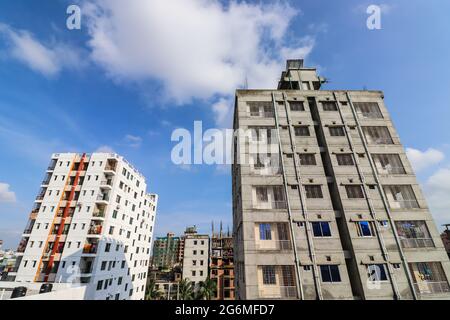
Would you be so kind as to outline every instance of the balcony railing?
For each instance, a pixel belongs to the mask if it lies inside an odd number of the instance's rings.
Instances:
[[[419,208],[418,202],[415,200],[395,200],[391,202],[391,208],[412,209],[417,208]]]
[[[359,111],[357,113],[360,118],[377,119],[381,119],[383,118],[381,113],[377,112],[363,112]]]
[[[101,185],[113,186],[111,185],[113,184],[111,179],[107,179],[109,180],[103,180],[101,181]]]
[[[45,196],[45,192],[44,194],[41,194],[36,197],[36,201],[37,200],[40,201],[38,200],[43,200]]]
[[[395,167],[391,166],[385,166],[387,167],[378,168],[378,173],[381,174],[405,174],[405,170],[404,167],[398,166]]]
[[[102,226],[100,225],[94,225],[89,228],[88,234],[95,235],[100,235],[102,231]]]
[[[98,244],[85,244],[83,248],[83,253],[86,254],[93,254],[97,253]]]
[[[30,228],[25,229],[23,233],[26,234],[31,234],[32,232],[33,227],[32,229],[32,227]]]
[[[265,112],[261,112],[257,111],[259,112],[251,112],[250,115],[252,117],[269,118],[274,118],[274,114],[275,115],[273,111],[267,111],[269,112],[263,111]]]
[[[97,197],[97,201],[109,201],[109,196],[106,194],[99,194]]]
[[[290,250],[292,249],[292,245],[291,240],[258,240],[256,243],[256,249],[261,251],[268,250],[266,251],[275,250]]]
[[[434,247],[434,244],[432,239],[430,238],[402,238],[401,241],[402,247],[405,248],[419,248],[430,247]]]
[[[450,292],[450,288],[448,283],[445,281],[422,281],[424,282],[414,284],[416,291],[420,292],[420,294],[434,294],[445,293]]]
[[[101,211],[99,211],[93,212],[93,217],[100,218],[104,218],[105,216],[105,211],[103,210]]]
[[[295,286],[275,286],[266,285],[262,287],[260,287],[259,293],[259,297],[263,299],[293,299],[297,298],[297,291]]]
[[[287,204],[286,201],[273,201],[272,204],[272,208],[275,209],[285,209],[287,208]]]

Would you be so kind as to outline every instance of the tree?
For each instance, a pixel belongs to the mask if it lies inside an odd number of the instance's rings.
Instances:
[[[198,298],[200,299],[207,300],[211,300],[216,296],[217,286],[216,282],[212,280],[208,277],[205,281],[201,281],[199,285]]]
[[[148,300],[157,300],[161,299],[162,295],[162,292],[157,289],[156,288],[156,284],[154,279],[151,279],[147,287],[147,291],[145,299]]]
[[[179,282],[178,292],[179,294],[179,300],[192,300],[194,297],[194,289],[192,283],[186,278]]]

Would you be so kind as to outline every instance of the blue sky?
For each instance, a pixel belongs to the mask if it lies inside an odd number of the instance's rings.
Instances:
[[[0,239],[5,239],[5,247],[16,247],[51,154],[57,152],[112,150],[124,156],[146,176],[149,191],[160,194],[156,234],[162,235],[169,231],[181,232],[187,225],[197,225],[201,231],[209,232],[211,220],[231,225],[231,178],[228,168],[204,165],[179,167],[171,163],[171,133],[176,127],[192,130],[194,121],[201,120],[204,128],[223,128],[230,125],[234,89],[247,82],[251,88],[274,88],[286,58],[305,57],[307,66],[316,66],[322,75],[330,79],[327,89],[377,89],[385,91],[386,103],[402,140],[414,165],[438,224],[450,221],[450,161],[450,132],[448,128],[450,117],[450,59],[450,3],[445,1],[322,1],[284,1],[239,2],[194,0],[150,1],[136,0],[128,3],[125,11],[118,0],[66,1],[17,1],[0,2],[0,151]],[[66,7],[75,2],[82,8],[82,30],[67,30],[66,25]],[[368,30],[366,9],[371,3],[382,7],[382,30]]]

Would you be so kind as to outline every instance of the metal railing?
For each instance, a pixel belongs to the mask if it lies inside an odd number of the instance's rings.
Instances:
[[[424,281],[419,284],[420,283],[414,283],[415,288],[417,292],[420,292],[420,294],[436,294],[450,292],[450,288],[449,284],[445,281]]]
[[[293,299],[297,298],[297,290],[295,286],[281,286],[273,285],[275,286],[266,285],[262,287],[260,287],[259,293],[259,297],[265,299]]]
[[[434,244],[432,239],[430,238],[401,238],[401,243],[403,248],[419,248],[430,247],[434,247]]]
[[[395,167],[391,166],[387,166],[382,168],[377,168],[378,173],[381,174],[405,174],[405,170],[404,167],[395,166],[397,167]]]
[[[357,113],[360,118],[377,119],[382,119],[383,117],[381,113],[379,112],[366,112],[358,111]]]
[[[255,245],[256,249],[261,251],[280,250],[292,250],[292,245],[291,240],[257,240],[256,244]]]
[[[409,209],[419,208],[418,202],[415,200],[395,200],[391,202],[391,208],[396,208]]]

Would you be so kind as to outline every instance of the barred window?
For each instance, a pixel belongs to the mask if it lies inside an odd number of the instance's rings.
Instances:
[[[338,110],[336,102],[332,101],[322,101],[323,111],[336,111]]]
[[[306,196],[308,198],[323,198],[323,195],[321,185],[307,185],[305,186]]]
[[[276,284],[275,267],[276,266],[262,266],[263,280],[263,284],[266,285],[274,285]]]
[[[300,164],[302,165],[309,166],[316,165],[316,161],[315,154],[299,154]]]
[[[347,194],[347,196],[349,199],[360,198],[364,198],[364,194],[361,185],[348,185],[346,186],[345,186]]]
[[[293,111],[305,111],[304,104],[302,101],[291,101],[289,102],[290,110]]]
[[[368,143],[371,144],[393,144],[393,141],[388,128],[386,127],[376,126],[373,126],[369,127],[363,127],[363,131]]]
[[[330,126],[329,129],[330,135],[333,136],[345,136],[345,132],[343,127],[341,126]]]
[[[295,136],[310,136],[309,126],[298,126],[294,128],[295,132]]]
[[[337,161],[339,166],[350,166],[354,165],[353,157],[352,154],[338,154],[336,155]]]
[[[383,118],[382,114],[379,107],[378,103],[374,102],[355,102],[354,104],[357,114],[362,117],[365,118],[379,119]]]

